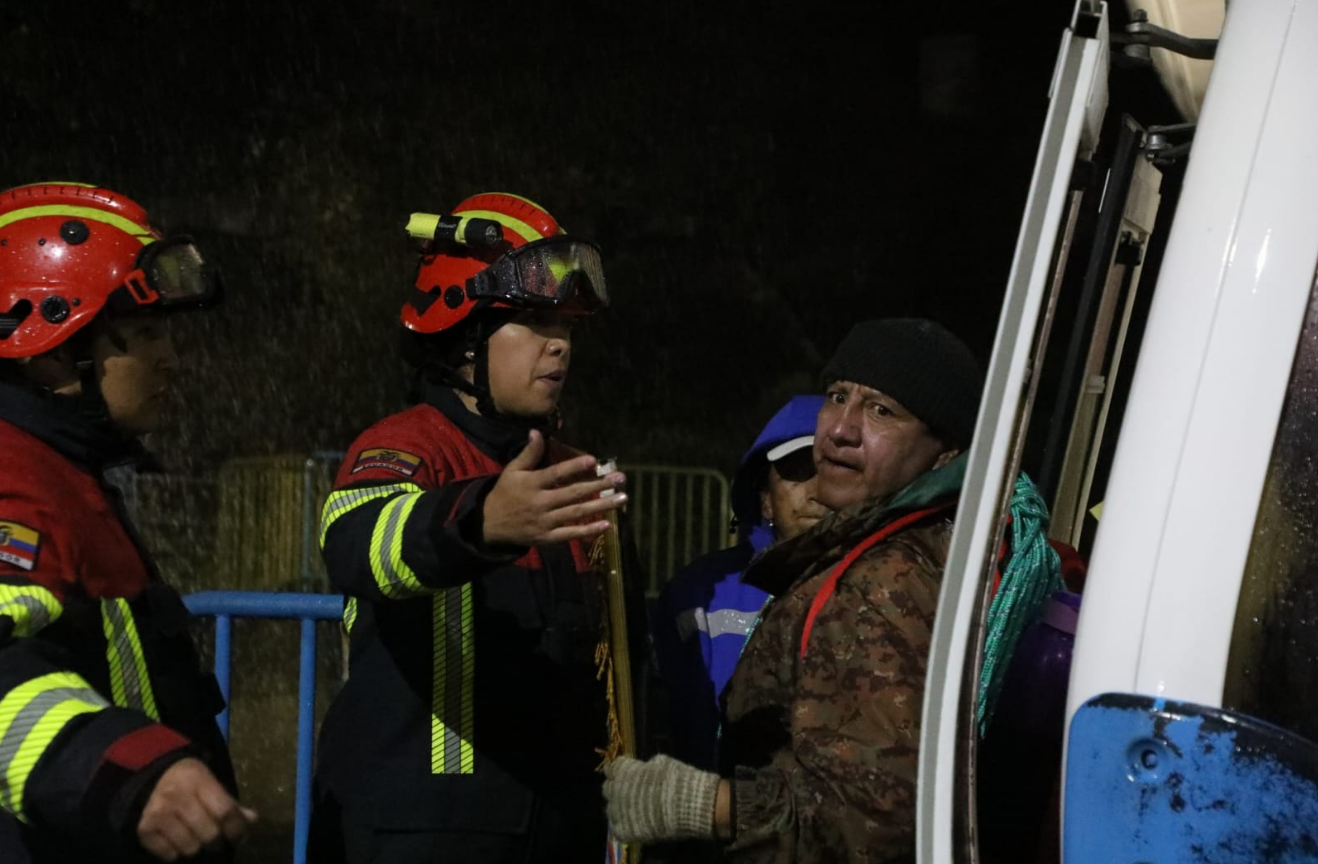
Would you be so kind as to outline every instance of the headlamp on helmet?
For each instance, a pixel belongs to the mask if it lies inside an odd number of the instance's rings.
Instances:
[[[462,245],[478,249],[493,249],[504,241],[503,229],[499,222],[492,219],[454,215],[442,215],[423,213],[412,213],[405,229],[409,236],[421,242],[421,251],[429,253],[447,243]]]

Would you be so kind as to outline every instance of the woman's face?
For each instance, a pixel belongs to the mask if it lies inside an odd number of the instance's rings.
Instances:
[[[761,517],[772,523],[775,541],[789,539],[809,529],[829,512],[817,499],[817,475],[810,447],[805,447],[769,464],[765,489],[761,493]]]
[[[487,356],[490,394],[496,409],[501,413],[513,416],[533,418],[547,416],[555,410],[567,378],[571,354],[571,332],[577,316],[555,311],[524,311],[496,330],[488,340]]]

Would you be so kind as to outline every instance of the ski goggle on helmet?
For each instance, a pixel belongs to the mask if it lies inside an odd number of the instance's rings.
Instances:
[[[208,263],[189,235],[173,235],[144,246],[138,256],[134,270],[126,276],[119,290],[111,294],[109,304],[112,311],[132,311],[135,307],[155,305],[164,310],[178,308],[198,308],[210,305],[219,297],[221,286],[217,270]]]
[[[531,308],[562,308],[566,310],[590,311],[608,305],[608,295],[598,247],[592,242],[564,237],[549,237],[509,251],[466,282],[467,295],[477,300],[488,299]]]
[[[113,314],[210,306],[218,300],[222,291],[218,271],[206,261],[191,239],[185,236],[161,237],[140,205],[119,193],[89,185],[64,182],[31,184],[0,193],[0,358],[27,358],[58,347],[105,309]]]
[[[542,207],[526,199],[505,193],[482,193],[463,202],[448,215],[413,213],[406,232],[421,244],[422,259],[418,267],[413,294],[403,309],[402,322],[409,329],[425,334],[452,328],[480,308],[549,309],[575,314],[589,314],[608,305],[609,295],[597,244],[568,235]]]

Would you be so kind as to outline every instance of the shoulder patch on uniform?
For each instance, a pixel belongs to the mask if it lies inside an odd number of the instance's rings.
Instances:
[[[388,469],[407,476],[414,475],[423,461],[419,456],[403,451],[384,448],[367,449],[359,454],[350,473],[355,474],[362,471],[372,469]]]
[[[0,562],[5,562],[29,571],[34,568],[40,546],[41,534],[35,530],[17,522],[0,520]]]

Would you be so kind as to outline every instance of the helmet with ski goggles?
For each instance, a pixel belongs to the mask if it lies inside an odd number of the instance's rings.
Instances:
[[[468,198],[446,215],[414,213],[406,228],[410,236],[421,242],[422,255],[412,293],[402,310],[401,321],[407,329],[425,335],[453,329],[479,309],[554,309],[585,315],[607,305],[608,297],[597,245],[567,235],[547,210],[524,198],[506,193],[485,193]]]
[[[504,254],[491,265],[468,280],[466,286],[466,295],[477,300],[485,299],[528,308],[559,308],[587,313],[607,305],[608,297],[598,247],[590,242],[560,236],[538,240]]]
[[[59,346],[105,310],[115,314],[208,306],[220,299],[220,277],[187,236],[161,237],[139,204],[116,192],[90,185],[70,183],[42,183],[19,187],[0,193],[0,358],[15,359],[36,356]]]

